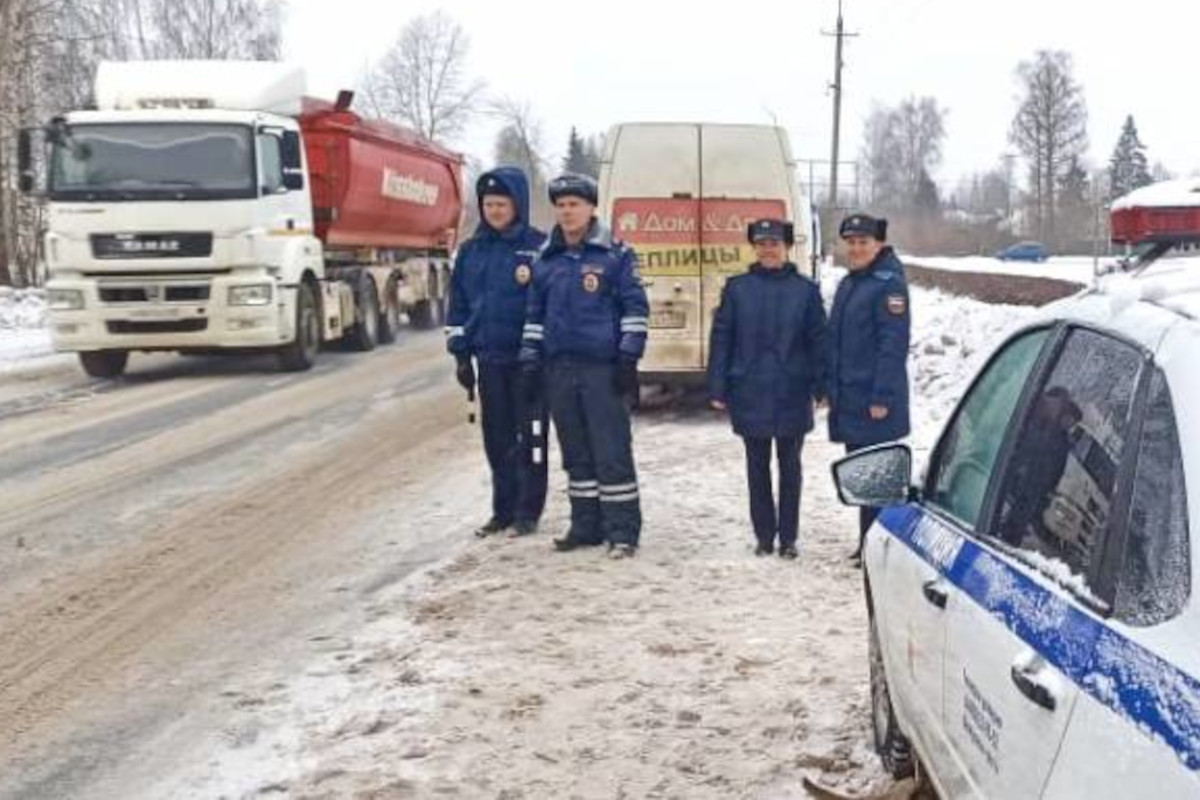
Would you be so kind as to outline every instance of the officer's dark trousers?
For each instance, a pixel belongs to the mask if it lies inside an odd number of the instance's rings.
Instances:
[[[522,395],[519,365],[479,362],[479,384],[482,424],[485,448],[492,475],[493,497],[493,516],[502,522],[537,521],[541,516],[547,492],[547,460],[544,453],[540,464],[533,464],[527,445],[532,418],[540,418],[542,435],[546,436],[547,414],[543,403],[539,403],[540,408],[526,408]]]
[[[752,525],[759,543],[764,546],[773,546],[777,535],[781,547],[795,547],[798,535],[802,475],[800,458],[803,445],[803,437],[767,438],[754,438],[744,437]],[[777,510],[772,489],[771,458],[772,442],[775,446],[779,475],[779,502]]]
[[[559,359],[549,363],[546,377],[548,397],[557,435],[561,444],[564,466],[568,473],[571,510],[570,539],[583,543],[638,544],[642,522],[637,479],[632,451],[631,425],[628,408],[615,386],[616,364],[572,361]]]
[[[861,507],[859,511],[860,523],[860,533],[858,547],[860,553],[866,533],[874,523],[880,512],[880,508],[868,507]],[[847,443],[845,447],[848,454],[874,446],[869,444],[857,444]]]

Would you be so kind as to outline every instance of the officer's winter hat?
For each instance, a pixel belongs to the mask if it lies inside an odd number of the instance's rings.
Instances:
[[[888,223],[885,218],[875,218],[863,213],[854,213],[845,218],[840,225],[839,236],[844,239],[853,236],[863,236],[873,238],[881,242],[886,241]]]
[[[757,220],[750,224],[747,230],[748,239],[752,244],[765,240],[783,241],[789,248],[794,242],[794,227],[792,223],[782,220],[769,218]]]
[[[548,188],[550,203],[556,203],[560,198],[571,196],[579,198],[594,206],[598,204],[598,187],[596,181],[588,175],[573,173],[565,173],[550,182]]]
[[[505,181],[499,179],[493,174],[485,174],[479,178],[476,187],[477,196],[481,200],[485,197],[491,195],[512,198],[512,193]]]

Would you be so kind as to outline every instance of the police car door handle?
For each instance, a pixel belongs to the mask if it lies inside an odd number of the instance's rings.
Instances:
[[[1019,661],[1012,666],[1010,672],[1012,681],[1020,692],[1028,699],[1037,705],[1049,711],[1053,712],[1056,708],[1057,703],[1055,695],[1051,688],[1040,680],[1037,669]]]
[[[940,577],[923,584],[922,591],[927,601],[938,608],[944,610],[948,601],[948,594],[944,582]]]

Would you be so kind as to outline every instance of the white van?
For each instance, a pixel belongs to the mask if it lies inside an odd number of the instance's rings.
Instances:
[[[706,367],[710,323],[727,278],[745,271],[755,258],[746,239],[747,225],[756,218],[774,217],[792,220],[797,235],[791,258],[803,273],[813,274],[815,259],[812,206],[799,190],[787,131],[775,126],[703,123],[624,123],[610,128],[600,175],[601,214],[616,236],[638,252],[640,268],[650,303],[650,337],[641,366],[643,381],[669,383],[700,379]]]

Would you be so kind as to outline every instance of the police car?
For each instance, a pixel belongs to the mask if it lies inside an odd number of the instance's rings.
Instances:
[[[901,443],[884,445],[849,456],[833,467],[843,503],[884,508],[868,535],[864,555],[864,579],[870,615],[869,660],[875,744],[885,765],[899,778],[919,765],[944,798],[1200,798],[1200,605],[1195,599],[1200,553],[1200,257],[1178,253],[1200,243],[1200,184],[1137,192],[1113,211],[1114,240],[1134,245],[1138,256],[1085,292],[1041,310],[1038,319],[1000,345],[962,398],[934,448],[923,477],[913,485],[911,451]]]

